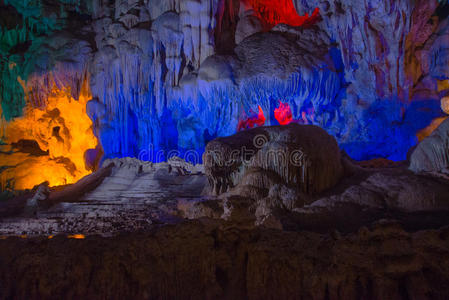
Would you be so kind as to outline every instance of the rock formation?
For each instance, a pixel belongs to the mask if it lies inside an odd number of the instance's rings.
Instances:
[[[140,152],[151,147],[156,152],[179,151],[180,156],[190,150],[203,151],[206,143],[215,137],[233,135],[240,118],[261,105],[266,113],[281,101],[292,106],[292,117],[327,129],[350,155],[357,159],[368,159],[379,156],[399,160],[416,141],[413,135],[441,114],[437,102],[444,96],[436,92],[438,83],[445,80],[445,46],[447,22],[440,11],[447,7],[435,1],[385,1],[373,7],[367,1],[293,1],[298,16],[311,15],[318,7],[321,19],[312,26],[296,27],[280,24],[268,30],[264,19],[277,15],[271,10],[268,17],[260,11],[263,3],[225,0],[180,1],[94,1],[92,5],[60,3],[60,16],[46,20],[46,25],[31,34],[36,19],[53,8],[44,3],[28,9],[18,4],[7,8],[26,18],[20,24],[5,24],[6,63],[2,63],[3,77],[9,84],[1,90],[3,113],[6,120],[20,116],[23,106],[45,106],[46,98],[53,84],[68,88],[76,100],[83,81],[88,78],[97,109],[95,129],[106,158],[130,156],[138,157]],[[223,39],[219,34],[230,35],[229,50],[219,49]],[[266,125],[277,125],[275,118],[269,117]],[[211,69],[220,70],[218,78]],[[21,30],[9,30],[17,25]]]
[[[449,81],[449,3],[435,0],[275,0],[90,0],[0,1],[0,136],[0,298],[40,299],[45,298],[128,298],[285,299],[447,299],[449,239],[449,121],[443,113],[448,113]],[[409,154],[410,166],[401,161],[417,140],[421,141]]]
[[[155,164],[130,158],[106,160],[103,168],[74,185],[63,188],[38,187],[33,194],[24,195],[13,203],[25,205],[25,212],[0,204],[1,221],[0,226],[0,297],[14,297],[31,299],[74,296],[91,298],[114,297],[152,298],[156,297],[234,298],[266,299],[280,295],[286,298],[343,298],[402,299],[411,295],[424,299],[446,298],[448,241],[449,187],[447,180],[416,175],[401,164],[363,163],[364,169],[341,154],[334,138],[317,126],[293,124],[284,126],[262,127],[244,131],[231,137],[214,140],[207,147],[205,166],[190,164],[176,157],[165,163]],[[207,175],[219,192],[229,191],[217,197],[207,194]],[[282,159],[282,154],[294,154],[299,149],[302,156],[291,156],[292,160]],[[167,289],[167,282],[178,282],[171,288]],[[264,160],[272,152],[279,156]]]
[[[286,232],[266,229],[252,230],[239,229],[222,222],[195,222],[180,225],[164,227],[149,233],[135,233],[108,238],[90,237],[78,240],[57,236],[51,239],[29,239],[11,238],[0,241],[0,279],[2,283],[0,298],[40,299],[81,298],[97,299],[110,298],[179,298],[214,299],[221,298],[244,299],[270,299],[274,298],[299,299],[402,299],[413,297],[421,299],[445,299],[449,297],[447,286],[449,282],[448,274],[449,240],[448,229],[428,230],[413,233],[405,231],[400,225],[394,222],[383,221],[347,235],[336,232],[329,234],[322,234],[311,232]],[[167,283],[177,282],[169,287]]]
[[[415,172],[419,172],[440,173],[447,174],[449,165],[449,119],[446,119],[432,134],[421,142],[416,148],[411,155],[410,162],[410,169]]]
[[[205,154],[205,171],[215,193],[221,194],[237,187],[241,188],[245,186],[258,190],[255,194],[261,190],[268,190],[277,182],[284,184],[306,194],[316,194],[334,186],[342,176],[343,170],[338,146],[334,138],[317,126],[291,124],[286,126],[263,127],[245,131],[230,137],[216,139],[207,145]]]

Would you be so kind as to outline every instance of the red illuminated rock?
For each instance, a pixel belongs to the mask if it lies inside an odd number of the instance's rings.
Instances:
[[[299,26],[307,27],[311,26],[315,24],[321,20],[320,11],[318,7],[314,9],[310,16],[307,12],[302,16],[299,15],[293,4],[292,0],[249,0],[245,1],[248,5],[254,9],[255,13],[259,18],[263,19],[268,26],[273,27],[278,24],[283,23],[292,26],[301,27]]]
[[[259,127],[264,125],[266,120],[264,113],[261,107],[259,105],[258,108],[258,113],[243,119],[239,121],[237,129],[237,131],[239,131],[253,128],[257,126]]]
[[[288,103],[284,103],[280,102],[279,105],[279,107],[275,109],[274,114],[276,119],[279,123],[281,125],[286,125],[292,122],[293,120],[292,112],[290,107]]]

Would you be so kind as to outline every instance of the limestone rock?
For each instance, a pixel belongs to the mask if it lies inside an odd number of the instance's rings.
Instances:
[[[207,145],[204,159],[205,165],[205,171],[215,193],[221,194],[239,186],[245,186],[268,190],[275,181],[296,188],[303,193],[314,194],[319,193],[335,185],[343,175],[343,169],[340,158],[340,152],[335,139],[320,128],[312,125],[305,125],[291,124],[286,126],[263,127],[241,132],[233,136],[225,138],[218,138]]]
[[[449,79],[449,23],[449,19],[445,19],[439,26],[435,35],[435,40],[431,47],[429,55],[430,63],[430,73],[433,77],[437,79],[444,80]]]
[[[328,52],[330,45],[329,37],[323,31],[312,29],[303,32],[294,31],[294,33],[288,31],[291,27],[284,25],[283,30],[274,28],[272,32],[254,34],[246,39],[237,46],[235,50],[238,60],[245,63],[236,71],[238,79],[242,79],[258,75],[275,76],[279,78],[284,78],[289,75],[300,69],[311,70],[325,66]]]
[[[0,202],[0,216],[2,220],[0,228],[0,235],[15,235],[25,233],[29,235],[44,235],[68,233],[99,234],[110,235],[117,232],[147,229],[155,223],[168,223],[180,218],[177,203],[189,200],[192,204],[209,201],[201,196],[207,182],[201,166],[194,166],[178,159],[174,158],[165,163],[155,164],[138,160],[133,158],[105,160],[101,169],[83,178],[75,184],[51,189],[48,196],[45,185],[38,186],[33,193],[11,199],[5,203]],[[209,215],[194,214],[194,210],[190,209],[191,213],[187,213],[182,217],[199,216],[219,217],[212,208]],[[219,206],[212,203],[210,207],[214,208]],[[23,212],[28,214],[23,217]]]
[[[449,163],[449,119],[446,119],[431,135],[423,140],[416,148],[413,152],[410,159],[410,170],[417,172],[425,172],[448,173]]]
[[[300,209],[302,212],[311,211],[315,208],[320,207],[330,211],[339,206],[346,205],[356,205],[369,210],[381,210],[403,212],[433,212],[438,213],[445,212],[449,212],[449,187],[443,182],[437,182],[431,178],[417,176],[410,172],[387,169],[373,171],[353,175],[353,179],[359,178],[360,182],[353,184],[341,193],[332,193],[334,195],[322,197],[312,203]]]
[[[323,234],[305,231],[295,232],[262,229],[248,230],[229,226],[223,222],[194,221],[172,226],[163,226],[151,231],[118,235],[114,237],[89,236],[81,240],[72,240],[60,235],[53,238],[11,238],[0,241],[0,270],[2,286],[0,298],[41,299],[63,299],[67,298],[90,299],[118,298],[135,299],[187,298],[192,299],[291,299],[404,299],[408,297],[419,299],[447,299],[449,295],[447,287],[449,283],[449,228],[408,232],[394,222],[383,221],[350,234]]]
[[[251,9],[245,13],[240,19],[237,25],[235,36],[235,40],[236,44],[238,44],[245,39],[245,38],[263,30],[263,25],[260,19],[252,13]]]

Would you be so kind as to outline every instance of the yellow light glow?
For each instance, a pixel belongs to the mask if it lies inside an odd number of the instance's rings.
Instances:
[[[85,235],[81,234],[75,234],[73,235],[68,235],[67,237],[70,239],[85,239]]]
[[[449,80],[438,80],[437,83],[438,92],[444,91],[445,90],[449,90]]]
[[[10,122],[1,121],[0,132],[6,145],[0,146],[0,165],[6,168],[0,175],[0,181],[4,190],[9,180],[13,179],[14,189],[19,190],[32,188],[36,185],[46,181],[52,186],[64,185],[73,183],[92,172],[85,169],[84,154],[86,150],[95,148],[98,142],[92,131],[92,122],[86,112],[86,103],[92,98],[87,84],[85,83],[78,101],[72,98],[69,89],[54,89],[48,100],[48,106],[43,110],[32,108],[29,104],[24,110],[23,116]],[[38,156],[19,152],[10,145],[21,140],[35,140],[43,151],[48,151],[48,155]]]

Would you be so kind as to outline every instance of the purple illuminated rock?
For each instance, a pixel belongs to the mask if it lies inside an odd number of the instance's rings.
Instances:
[[[264,31],[263,30],[263,26],[261,20],[256,16],[255,16],[253,10],[248,10],[250,11],[245,12],[243,16],[240,19],[237,25],[235,36],[235,40],[236,44],[238,44],[247,37],[258,32]]]

